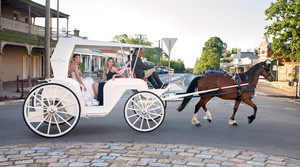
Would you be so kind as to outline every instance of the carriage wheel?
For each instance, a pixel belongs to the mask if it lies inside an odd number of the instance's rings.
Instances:
[[[136,114],[141,117],[143,116],[138,112],[136,111],[138,110],[137,106],[133,104],[135,103],[133,101],[132,104],[134,110],[133,110],[135,113]],[[163,101],[164,107],[164,108],[166,111],[167,101]],[[160,115],[156,115],[158,116],[154,116],[153,119],[155,120],[160,118]],[[148,119],[150,121],[152,121],[152,119],[145,118]],[[137,98],[136,100],[138,101]],[[135,109],[137,108],[137,110]]]
[[[132,95],[127,101],[124,108],[124,116],[127,123],[131,128],[140,132],[149,132],[154,130],[160,126],[164,119],[165,115],[165,110],[164,105],[160,98],[158,96],[151,92],[144,91],[142,92],[138,92]]]
[[[78,99],[74,93],[68,88],[62,85],[58,84],[44,84],[33,89],[28,95],[24,103],[23,108],[23,117],[28,127],[35,133],[44,137],[59,137],[64,135],[68,133],[75,127],[79,120],[80,116],[80,104]]]

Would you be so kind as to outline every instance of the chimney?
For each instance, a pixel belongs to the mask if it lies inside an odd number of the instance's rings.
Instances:
[[[76,29],[74,29],[74,35],[75,35],[79,37],[79,33],[80,31]]]

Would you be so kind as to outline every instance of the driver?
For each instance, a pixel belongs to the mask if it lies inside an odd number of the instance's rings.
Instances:
[[[143,57],[143,51],[142,49],[136,48],[134,53],[132,56],[132,66],[130,67],[134,67],[134,63],[136,62],[135,68],[134,71],[136,75],[137,78],[147,78],[150,83],[152,84],[155,89],[163,88],[167,87],[168,84],[166,84],[162,83],[154,67],[150,66],[149,66],[145,64],[144,63],[141,58]],[[136,59],[137,57],[137,61]]]

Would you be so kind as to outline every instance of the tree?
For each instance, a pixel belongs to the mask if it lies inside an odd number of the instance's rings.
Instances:
[[[265,28],[268,31],[264,34],[268,37],[272,37],[272,48],[274,52],[271,58],[286,60],[284,59],[296,60],[300,60],[300,43],[299,39],[300,35],[300,21],[299,12],[300,4],[299,0],[278,0],[274,3],[272,2],[269,8],[265,10],[265,15],[267,16],[266,20],[270,20],[274,22]]]
[[[113,40],[116,40],[117,42],[126,43],[126,41],[128,38],[127,34],[121,34],[123,35],[118,35],[114,36]]]
[[[205,70],[206,68],[211,67],[220,67],[220,58],[222,58],[222,50],[227,48],[227,44],[222,41],[219,37],[212,37],[205,43],[205,47],[203,49],[202,54],[199,61],[197,58],[194,68],[194,73],[198,73],[198,74]]]

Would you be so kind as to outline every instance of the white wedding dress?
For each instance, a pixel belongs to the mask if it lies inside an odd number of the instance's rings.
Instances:
[[[93,98],[94,96],[93,85],[94,81],[91,77],[87,77],[83,78],[82,77],[81,73],[79,71],[81,79],[85,86],[87,90],[88,91],[84,91],[83,85],[80,84],[75,74],[75,72],[71,72],[69,77],[77,81],[78,81],[78,82],[82,88],[82,94],[83,94],[86,105],[90,106],[95,105],[99,105],[99,102]]]

